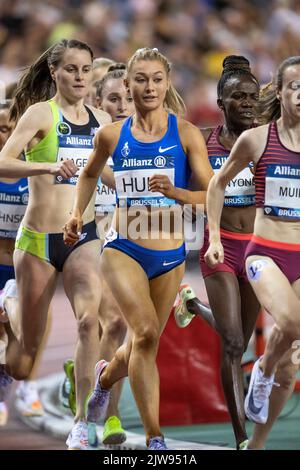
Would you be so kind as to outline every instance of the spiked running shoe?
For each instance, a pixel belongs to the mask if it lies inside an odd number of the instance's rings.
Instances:
[[[150,438],[148,446],[149,451],[150,450],[167,450],[167,446],[166,445],[163,437],[161,436],[156,437]]]
[[[87,404],[87,421],[97,423],[105,417],[107,410],[109,402],[110,394],[110,390],[102,390],[100,382],[100,376],[103,371],[108,364],[105,360],[101,360],[96,364],[95,369],[95,387],[93,391],[88,399]]]
[[[69,388],[69,392],[68,397],[69,407],[75,417],[76,413],[76,391],[75,386],[74,365],[74,361],[71,359],[69,359],[64,362],[64,370],[69,383],[68,382]]]
[[[68,450],[88,450],[89,447],[88,442],[88,427],[87,422],[83,421],[78,421],[73,427],[68,436],[66,443],[68,447]]]
[[[32,417],[39,416],[43,416],[44,412],[38,393],[37,386],[35,381],[22,381],[16,390],[16,394],[19,399],[19,405],[23,416],[28,416]]]
[[[248,391],[245,401],[244,407],[246,416],[248,417],[248,419],[259,424],[266,424],[268,417],[269,403],[269,399],[272,389],[273,385],[280,386],[274,383],[274,374],[270,377],[265,377],[262,371],[259,366],[261,358],[259,358],[255,363],[253,367]]]
[[[188,285],[182,285],[179,290],[179,302],[175,309],[174,316],[178,327],[183,328],[187,327],[191,322],[195,316],[195,315],[189,312],[186,305],[187,301],[192,299],[196,297],[196,296],[192,288]]]
[[[116,416],[110,416],[106,421],[104,426],[103,435],[102,441],[104,445],[117,445],[121,444],[126,441],[127,436],[125,432],[122,428],[120,419]]]

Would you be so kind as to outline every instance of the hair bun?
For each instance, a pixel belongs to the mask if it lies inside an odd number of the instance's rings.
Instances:
[[[228,55],[223,61],[223,74],[229,72],[237,70],[243,70],[248,71],[251,73],[250,63],[248,59],[243,56],[232,55]]]
[[[126,70],[126,64],[124,63],[118,62],[120,63],[117,63],[110,65],[107,71],[107,73],[110,72],[117,70]]]

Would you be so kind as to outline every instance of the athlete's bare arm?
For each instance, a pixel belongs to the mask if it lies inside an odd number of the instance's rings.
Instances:
[[[153,191],[158,191],[168,197],[176,200],[182,204],[205,204],[206,191],[210,180],[213,175],[213,171],[208,159],[206,144],[202,135],[198,128],[189,122],[179,118],[178,123],[179,133],[184,152],[186,153],[193,176],[194,186],[198,189],[194,191],[175,187],[171,183],[167,176],[159,175],[154,175],[150,180],[150,189]]]
[[[82,216],[94,192],[99,177],[109,156],[112,154],[119,137],[120,123],[113,123],[105,126],[97,132],[94,141],[94,149],[86,165],[80,175],[76,187],[76,191],[73,209],[71,218],[66,224],[64,228],[65,236],[65,242],[68,244],[73,244],[78,238],[78,233],[81,233],[82,223]]]
[[[214,267],[218,263],[223,261],[224,254],[220,239],[220,221],[224,203],[224,199],[225,189],[228,183],[240,172],[252,162],[256,165],[264,150],[267,136],[267,130],[268,126],[261,126],[261,127],[244,131],[236,141],[232,149],[229,157],[224,164],[219,172],[214,176],[210,182],[207,195],[207,211],[209,227],[209,234],[210,246],[205,256],[205,260],[210,267]]]
[[[64,178],[68,178],[76,174],[77,168],[71,160],[53,163],[24,162],[18,159],[23,150],[27,147],[30,142],[34,140],[38,141],[47,134],[51,127],[53,119],[50,107],[47,103],[38,103],[29,107],[21,118],[12,134],[1,151],[0,156],[0,176],[12,178],[16,178],[46,174],[60,175]]]

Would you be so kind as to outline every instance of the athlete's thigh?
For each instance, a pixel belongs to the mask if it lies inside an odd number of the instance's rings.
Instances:
[[[156,316],[155,308],[152,301],[150,295],[149,281],[145,272],[138,262],[126,254],[118,250],[111,248],[105,248],[101,256],[101,268],[103,276],[106,280],[110,287],[113,295],[130,327],[134,331],[142,324],[151,321],[155,324]]]
[[[21,319],[21,334],[25,343],[28,341],[40,340],[41,335],[43,335],[46,327],[49,306],[56,288],[58,274],[53,266],[33,255],[17,249],[14,254],[14,262],[18,291],[18,296]]]
[[[102,287],[103,289],[101,301],[99,309],[99,318],[101,326],[112,323],[115,319],[119,318],[123,318],[120,308],[113,294],[109,285],[105,279],[105,278],[102,274]]]
[[[273,317],[278,326],[283,322],[296,316],[299,312],[300,303],[298,298],[287,278],[271,258],[267,257],[253,255],[247,258],[246,263],[247,275],[259,302]]]
[[[300,300],[300,278],[296,280],[292,285],[292,287],[295,293],[299,300]]]
[[[73,308],[77,306],[79,308],[87,303],[94,306],[95,309],[99,306],[101,299],[101,284],[100,261],[100,244],[99,240],[94,240],[86,243],[77,248],[70,254],[65,263],[63,269],[63,279],[65,290]]]
[[[168,319],[181,283],[184,274],[185,268],[185,263],[182,264],[168,272],[151,280],[150,283],[150,293],[157,315],[159,321],[160,333],[162,333]]]

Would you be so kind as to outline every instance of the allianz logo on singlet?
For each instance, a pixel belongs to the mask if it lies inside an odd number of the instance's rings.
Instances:
[[[276,167],[274,171],[274,175],[278,174],[279,175],[296,176],[300,176],[300,168],[295,168],[288,166],[286,166],[276,165]]]
[[[174,158],[168,158],[168,162],[167,159],[163,156],[157,156],[152,158],[144,159],[130,158],[122,161],[122,168],[150,167],[163,168],[167,166],[167,163],[169,167],[175,166],[174,165]]]
[[[84,146],[82,147],[86,146],[90,147],[92,143],[92,137],[83,138],[75,136],[67,136],[65,137],[66,143],[67,145]]]
[[[18,204],[23,204],[27,205],[28,203],[28,193],[26,193],[22,195],[11,194],[1,193],[0,191],[0,202]]]

